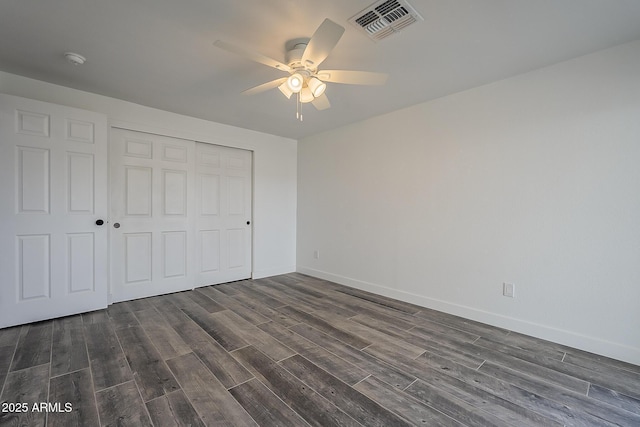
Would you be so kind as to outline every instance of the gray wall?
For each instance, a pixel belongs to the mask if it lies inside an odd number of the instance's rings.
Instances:
[[[634,42],[324,133],[301,140],[298,145],[298,223],[297,256],[298,271],[603,354],[640,364],[640,79],[640,42]],[[516,298],[502,296],[502,282],[515,283]]]

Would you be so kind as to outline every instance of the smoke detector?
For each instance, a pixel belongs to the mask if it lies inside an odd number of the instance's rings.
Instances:
[[[71,52],[65,52],[64,56],[68,62],[74,65],[81,65],[85,63],[86,59],[86,58],[79,54]]]
[[[371,5],[349,19],[350,23],[364,33],[371,39],[376,42],[396,33],[414,23],[424,20],[410,4],[404,0],[381,0]]]

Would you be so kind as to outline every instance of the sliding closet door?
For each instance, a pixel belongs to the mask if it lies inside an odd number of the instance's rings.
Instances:
[[[103,308],[107,305],[107,172],[107,131],[106,116],[95,113],[37,101],[0,94],[0,328]]]
[[[251,223],[252,213],[252,155],[250,151],[228,148],[210,144],[198,143],[196,161],[196,187],[197,267],[197,286],[201,286],[251,278],[252,270],[252,227]]]
[[[194,197],[194,172],[195,142],[112,128],[111,133],[111,215],[109,227],[111,231],[112,301],[116,302],[189,289],[193,289],[195,280]]]
[[[112,301],[116,302],[179,291],[202,286],[250,278],[252,271],[251,255],[252,235],[251,215],[252,187],[252,153],[248,151],[113,128],[111,132],[111,214],[109,227],[111,231]]]

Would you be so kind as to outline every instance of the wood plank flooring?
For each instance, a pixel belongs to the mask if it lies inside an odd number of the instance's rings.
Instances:
[[[115,304],[105,310],[0,330],[0,426],[323,426],[640,426],[640,366],[629,364],[296,273],[263,279],[242,281],[190,291]],[[36,411],[44,401],[50,404]]]

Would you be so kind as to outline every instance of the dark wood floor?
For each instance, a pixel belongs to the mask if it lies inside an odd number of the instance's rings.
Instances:
[[[102,311],[0,330],[0,426],[200,426],[204,425],[323,426],[400,426],[404,425],[507,426],[640,426],[640,366],[636,366],[298,274],[290,274],[271,278],[207,287],[192,291],[116,304]],[[54,404],[36,411],[32,406],[42,401]]]

